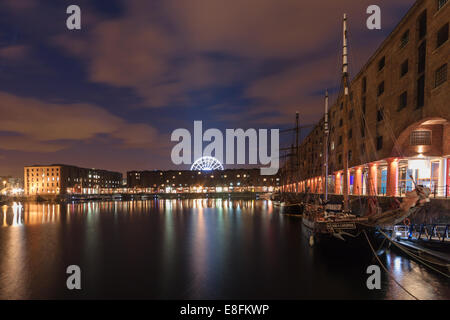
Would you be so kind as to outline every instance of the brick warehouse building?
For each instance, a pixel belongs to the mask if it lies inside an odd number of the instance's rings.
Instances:
[[[330,193],[342,194],[343,186],[343,139],[348,138],[349,180],[349,193],[356,195],[376,195],[399,196],[414,188],[411,176],[420,184],[430,187],[438,196],[450,195],[450,87],[448,79],[448,65],[450,57],[449,28],[450,5],[448,0],[419,0],[412,7],[392,32],[353,79],[350,85],[348,112],[343,112],[343,95],[339,96],[329,110],[329,137],[328,141],[329,167],[328,189]],[[284,191],[303,192],[309,189],[320,194],[324,188],[323,178],[324,174],[323,155],[324,117],[299,146],[298,169],[283,185]],[[343,121],[347,121],[348,132],[343,132]]]
[[[280,184],[280,179],[278,175],[268,176],[264,176],[260,175],[260,169],[229,169],[227,170],[221,170],[209,171],[171,170],[163,171],[159,170],[151,171],[133,171],[127,172],[127,183],[129,189],[133,189],[137,192],[179,193],[223,192],[243,192],[247,191],[254,192],[271,192],[278,188]]]
[[[75,166],[59,164],[51,165],[36,165],[24,167],[24,189],[25,195],[48,195],[71,194],[90,194],[111,193],[116,189],[121,187],[122,178],[122,174],[118,172],[114,172],[98,169],[94,169],[80,168]]]

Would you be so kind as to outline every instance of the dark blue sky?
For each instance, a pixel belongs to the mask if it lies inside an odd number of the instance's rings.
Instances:
[[[303,124],[312,124],[321,117],[324,89],[328,88],[335,99],[340,79],[341,18],[345,11],[349,16],[351,73],[355,74],[412,5],[412,0],[378,1],[382,14],[382,30],[368,30],[365,24],[368,1],[301,1],[297,0],[193,1],[174,0],[154,1],[73,1],[1,0],[0,9],[0,175],[21,175],[24,165],[39,163],[67,163],[81,166],[103,168],[125,172],[132,169],[175,168],[170,159],[170,133],[177,128],[193,128],[193,120],[203,120],[204,128],[286,128],[292,126],[298,109]],[[80,5],[82,13],[82,31],[69,31],[66,27],[66,7],[71,4]],[[282,136],[281,144],[290,145],[292,137]]]

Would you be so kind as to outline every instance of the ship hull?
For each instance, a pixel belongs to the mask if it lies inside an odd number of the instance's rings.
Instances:
[[[336,253],[340,254],[344,253],[364,252],[368,254],[373,254],[363,231],[365,231],[372,245],[376,247],[375,251],[381,243],[381,238],[377,236],[376,229],[372,227],[368,227],[354,222],[318,222],[304,218],[302,220],[302,231],[312,247],[319,247],[325,249],[336,250]]]

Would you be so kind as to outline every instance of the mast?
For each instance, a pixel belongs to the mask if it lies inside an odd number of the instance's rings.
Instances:
[[[324,177],[324,200],[327,201],[328,199],[328,146],[328,136],[329,132],[328,123],[328,90],[326,90],[325,99],[325,105],[324,126]]]
[[[298,178],[299,162],[299,113],[300,112],[296,111],[296,143],[295,166],[296,174],[295,172],[295,177]]]
[[[348,199],[349,194],[348,175],[348,124],[347,109],[349,90],[348,68],[347,33],[347,16],[348,15],[344,14],[343,19],[343,49],[342,80],[342,84],[344,88],[343,105],[342,116],[343,114],[343,160],[343,181],[343,189],[344,207],[344,211],[348,211],[349,207]]]

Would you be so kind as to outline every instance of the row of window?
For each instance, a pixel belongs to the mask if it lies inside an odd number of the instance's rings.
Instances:
[[[432,143],[432,130],[414,130],[410,135],[410,146],[431,145]],[[376,136],[376,150],[378,151],[383,148],[383,136]],[[361,154],[364,155],[365,153],[365,144],[361,144]],[[352,159],[352,152],[350,149],[348,152],[348,160],[351,161]],[[341,153],[338,157],[338,163],[342,165],[342,156]],[[342,136],[339,137],[339,144],[343,143],[342,142]]]
[[[33,168],[31,168],[32,173],[33,172],[35,171],[37,172],[42,171],[46,171],[44,170],[50,171],[50,168],[36,168],[36,170]],[[51,168],[51,171],[59,171],[59,168]],[[27,168],[27,172],[30,172],[30,168]]]
[[[59,185],[59,183],[50,183],[52,184],[48,183],[46,185],[48,187],[51,185],[53,188],[56,184],[57,188]],[[31,187],[38,187],[39,185],[38,183],[35,183],[31,184]],[[41,186],[43,187],[45,186],[45,183],[42,183]]]
[[[48,176],[47,179],[43,178],[42,179],[36,178],[36,182],[38,182],[42,180],[43,181],[48,180],[46,181],[50,181],[50,180],[50,179]],[[31,178],[32,183],[33,182],[35,181],[35,178]],[[53,181],[55,181],[55,177],[51,177],[53,178],[51,180]],[[27,177],[27,182],[28,182],[31,180],[28,178]],[[59,177],[57,177],[56,180],[59,181]]]

